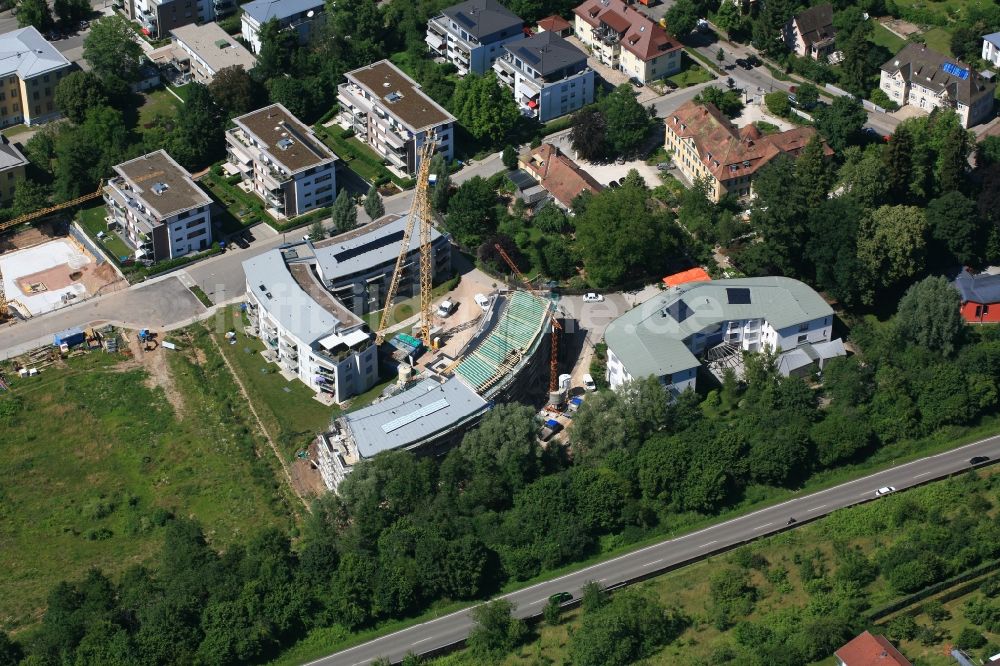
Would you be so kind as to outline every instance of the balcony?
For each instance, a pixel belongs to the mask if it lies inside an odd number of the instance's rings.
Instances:
[[[443,54],[446,50],[447,40],[444,35],[440,35],[430,29],[426,34],[425,41],[431,50],[439,54]]]

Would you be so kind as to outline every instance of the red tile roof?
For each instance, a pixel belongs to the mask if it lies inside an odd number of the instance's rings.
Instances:
[[[541,185],[559,202],[567,208],[571,206],[574,198],[585,190],[594,193],[602,191],[603,186],[578,166],[573,160],[561,153],[557,147],[549,143],[544,143],[531,153],[525,164],[526,168],[538,179]]]
[[[696,267],[667,276],[662,279],[666,286],[671,287],[693,282],[712,281],[709,275],[702,267]]]
[[[665,31],[660,25],[642,12],[620,0],[588,0],[574,9],[574,13],[594,28],[598,28],[604,23],[621,35],[620,45],[640,59],[646,61],[682,48],[678,40]]]
[[[813,127],[801,127],[772,135],[762,135],[756,127],[750,126],[738,129],[711,103],[698,103],[691,100],[682,105],[665,119],[668,129],[680,137],[693,139],[701,161],[716,178],[723,181],[737,177],[751,175],[780,154],[796,157],[816,133]],[[824,152],[830,156],[834,153],[824,143]]]
[[[913,666],[884,636],[875,636],[866,630],[835,652],[836,657],[840,659],[846,666]]]
[[[568,21],[557,15],[553,15],[539,20],[537,24],[539,28],[545,31],[560,33],[571,29],[571,25]]]

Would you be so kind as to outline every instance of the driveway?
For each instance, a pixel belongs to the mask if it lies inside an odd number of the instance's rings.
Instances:
[[[607,82],[614,88],[624,83],[631,85],[629,78],[624,72],[612,68],[602,63],[595,57],[588,55],[587,61],[590,68],[594,70],[596,74]],[[640,103],[644,104],[658,97],[658,93],[648,87],[637,88],[633,85],[633,89],[637,92],[637,99]],[[575,36],[571,36],[566,39],[582,51],[588,53],[587,47]]]

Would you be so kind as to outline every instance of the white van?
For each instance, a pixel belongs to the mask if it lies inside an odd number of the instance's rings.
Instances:
[[[491,302],[490,298],[480,293],[479,293],[474,296],[475,304],[479,305],[484,312],[488,311]]]

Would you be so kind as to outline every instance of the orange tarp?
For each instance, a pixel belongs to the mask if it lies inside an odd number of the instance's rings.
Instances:
[[[707,272],[699,266],[688,270],[664,277],[662,281],[669,287],[677,286],[683,284],[693,282],[710,281],[711,279]]]

